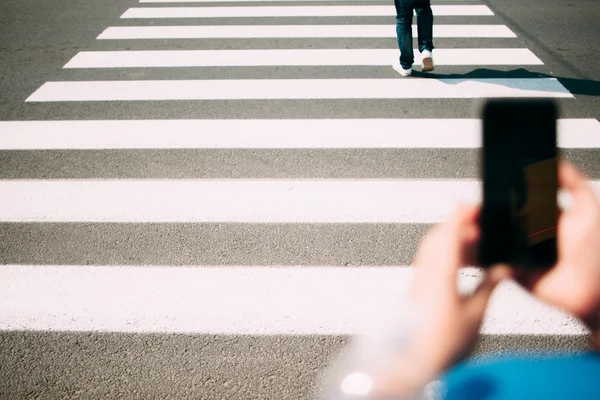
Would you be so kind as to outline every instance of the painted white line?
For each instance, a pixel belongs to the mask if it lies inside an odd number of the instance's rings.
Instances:
[[[299,0],[140,0],[139,3],[237,3],[252,2],[256,3],[271,2],[285,2],[289,1],[298,2]],[[362,2],[382,2],[382,0],[300,0],[304,2],[323,2],[327,1],[334,2],[338,1],[343,2],[361,1]],[[472,2],[476,2],[480,0],[460,0],[465,3]],[[437,2],[444,2],[449,1],[451,2],[456,0],[437,0]]]
[[[481,122],[476,119],[353,119],[313,120],[301,119],[297,120],[127,120],[73,121],[0,121],[0,150],[85,149],[183,149],[187,148],[214,149],[254,149],[347,148],[351,149],[372,148],[481,148]],[[600,148],[600,121],[593,119],[564,119],[558,121],[558,143],[560,148]]]
[[[300,0],[140,0],[139,3],[230,3],[232,2],[237,3],[252,2],[256,3],[269,2],[281,2],[292,1],[297,2]],[[358,1],[365,2],[382,2],[382,0],[301,0],[307,2],[322,2],[326,1],[337,2],[335,1],[346,2]],[[437,3],[451,2],[455,2],[457,0],[436,0]],[[468,3],[473,2],[473,3],[481,1],[479,0],[461,0],[461,2]]]
[[[558,120],[557,127],[558,138],[557,142],[559,147],[564,148],[598,148],[600,144],[600,121],[593,119],[576,119],[570,120],[564,119],[562,120]]]
[[[171,7],[129,8],[120,18],[127,19],[149,18],[153,19],[166,18],[226,18],[241,17],[245,18],[254,17],[322,17],[345,16],[385,16],[392,17],[396,15],[395,6],[383,5],[354,5],[350,6],[261,6],[239,7]],[[439,5],[432,7],[433,15],[438,16],[490,16],[495,14],[486,6],[482,5]]]
[[[0,221],[6,222],[212,222],[259,223],[436,223],[444,220],[460,202],[480,202],[480,181],[474,180],[257,180],[10,180],[0,181]],[[561,194],[561,205],[568,206],[569,199]],[[592,185],[600,194],[600,182],[593,181]]]
[[[109,51],[79,52],[63,68],[129,68],[168,67],[213,67],[264,66],[389,66],[392,60],[400,55],[398,50],[388,49],[284,49],[280,50],[165,50],[143,51]],[[441,49],[435,52],[435,61],[437,65],[543,65],[542,61],[526,48],[501,48],[497,49],[487,48]],[[421,64],[421,55],[415,48],[415,63]]]
[[[8,265],[0,267],[0,331],[79,331],[261,335],[343,335],[363,332],[395,306],[394,313],[410,313],[411,305],[406,299],[413,273],[412,267],[312,268],[288,267],[239,267],[43,266]],[[575,319],[534,299],[515,284],[507,282],[499,286],[492,297],[482,329],[483,334],[544,334],[549,335],[586,334],[587,330]],[[466,268],[460,272],[459,282],[463,291],[471,291],[480,281],[478,270]]]
[[[75,101],[125,101],[148,100],[249,100],[306,99],[392,99],[526,97],[573,98],[572,94],[555,78],[486,79],[404,79],[400,78],[389,79],[299,79],[217,80],[174,80],[138,81],[80,81],[48,82],[43,85],[25,101],[30,102]]]
[[[229,25],[218,25],[216,26],[134,26],[110,27],[100,34],[96,39],[180,39],[203,38],[357,38],[396,38],[395,25],[253,25],[249,26]],[[505,25],[434,25],[434,37],[439,38],[513,38],[517,36]],[[413,34],[417,36],[417,27],[413,24]]]

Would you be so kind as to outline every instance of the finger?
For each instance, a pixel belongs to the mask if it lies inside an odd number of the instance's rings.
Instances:
[[[472,260],[475,250],[475,245],[479,239],[480,235],[480,231],[478,221],[480,210],[480,206],[470,205],[462,205],[456,213],[455,221],[456,227],[452,234],[458,239],[453,242],[455,247],[451,250],[453,259],[457,268],[465,265]]]
[[[577,304],[581,302],[573,299],[580,298],[580,293],[572,288],[579,288],[582,283],[577,281],[578,275],[573,273],[569,268],[561,268],[559,265],[549,270],[541,270],[522,271],[518,272],[515,280],[522,286],[538,299],[555,307],[561,308],[577,315]]]
[[[449,247],[455,250],[462,248],[463,242],[471,243],[476,240],[479,233],[477,219],[478,221],[479,210],[479,206],[460,204],[450,218],[447,223],[440,225],[439,237],[444,237]],[[458,240],[447,240],[447,236],[454,235]]]
[[[597,198],[593,190],[589,184],[586,176],[580,172],[577,168],[567,161],[562,161],[559,166],[559,179],[560,185],[568,190],[571,194],[576,204],[581,205],[584,207],[597,207]]]
[[[414,284],[415,289],[426,287],[431,288],[435,286],[438,290],[449,290],[457,296],[456,278],[459,268],[464,264],[466,249],[477,232],[473,232],[473,222],[477,211],[477,207],[465,206],[460,206],[446,223],[439,224],[431,229],[421,243],[413,264],[416,269]]]
[[[531,291],[538,283],[543,276],[549,272],[545,270],[532,269],[534,270],[518,268],[514,273],[514,277],[515,281],[525,288]]]
[[[465,204],[460,204],[457,209],[451,217],[450,222],[455,224],[455,226],[470,225],[476,224],[479,217],[480,209],[479,205]]]
[[[536,297],[542,301],[557,307],[565,309],[577,315],[576,307],[572,306],[578,302],[572,300],[580,297],[582,290],[573,290],[581,287],[581,281],[578,280],[579,276],[568,268],[563,268],[557,266],[548,271],[533,272],[529,278],[527,289]]]
[[[504,280],[512,277],[513,273],[512,269],[506,265],[496,265],[488,271],[484,279],[475,291],[473,295],[466,299],[466,307],[469,318],[474,319],[482,319],[489,300],[494,290],[499,283]]]
[[[458,252],[477,235],[477,227],[474,222],[477,211],[476,207],[460,205],[446,222],[437,225],[430,230],[422,241],[415,259],[415,263],[422,264],[430,264],[426,261],[432,261],[436,259],[440,259],[444,261],[445,266],[448,262],[456,260]]]
[[[462,259],[463,264],[467,266],[476,266],[478,263],[478,247],[477,245],[480,238],[480,231],[479,227],[475,225],[476,226],[469,227],[467,232],[465,235],[467,244],[464,249]]]

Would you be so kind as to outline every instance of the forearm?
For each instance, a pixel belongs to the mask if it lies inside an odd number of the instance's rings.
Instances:
[[[423,390],[426,385],[434,379],[442,372],[424,365],[421,360],[416,360],[409,356],[397,362],[378,382],[379,384],[374,387],[373,394],[375,398],[414,398],[415,395]]]
[[[448,347],[454,350],[453,352],[442,351],[444,347],[443,339],[433,341],[426,335],[421,335],[420,340],[413,341],[411,346],[397,358],[390,368],[386,368],[387,373],[381,377],[377,386],[374,392],[382,398],[414,398],[415,395],[423,390],[425,386],[437,378],[449,369],[458,361],[452,353],[459,354],[463,352],[453,347]]]

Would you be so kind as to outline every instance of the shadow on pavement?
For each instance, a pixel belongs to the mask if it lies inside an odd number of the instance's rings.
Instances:
[[[444,80],[445,79],[456,79],[459,81],[449,81],[446,83],[459,83],[466,80],[489,79],[521,79],[544,78],[555,78],[571,93],[575,95],[600,96],[600,81],[581,79],[556,77],[551,75],[529,71],[522,68],[509,71],[501,71],[484,68],[479,68],[465,74],[450,74],[428,73],[423,73],[417,70],[413,71],[413,77],[436,79]],[[530,85],[535,86],[533,79],[530,83],[521,81],[513,81],[511,87],[522,89],[529,88]],[[498,81],[496,83],[506,86],[511,82]]]

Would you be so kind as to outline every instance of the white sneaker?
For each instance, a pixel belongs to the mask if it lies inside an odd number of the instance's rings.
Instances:
[[[412,70],[411,68],[407,69],[404,69],[400,64],[399,60],[395,60],[392,65],[394,70],[396,71],[401,75],[405,77],[411,76],[412,72]]]
[[[433,62],[433,57],[432,52],[428,50],[424,50],[421,54],[422,54],[422,71],[425,72],[429,72],[434,70],[435,68]]]

